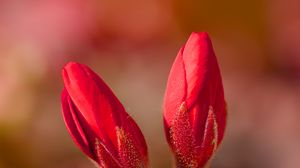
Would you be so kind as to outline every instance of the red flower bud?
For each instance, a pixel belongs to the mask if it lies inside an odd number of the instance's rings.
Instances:
[[[125,109],[110,89],[99,76],[86,66],[78,63],[68,63],[63,69],[62,74],[65,88],[62,93],[62,110],[65,123],[72,138],[81,150],[93,160],[97,162],[100,167],[107,168],[142,168],[147,167],[148,163],[147,148],[145,140],[139,128],[132,118],[126,113]]]
[[[164,101],[164,117],[165,133],[169,144],[175,156],[176,162],[178,168],[199,168],[204,167],[213,154],[223,138],[226,121],[226,112],[223,88],[221,76],[216,57],[209,37],[207,33],[192,33],[186,44],[180,50],[171,69],[168,80]]]

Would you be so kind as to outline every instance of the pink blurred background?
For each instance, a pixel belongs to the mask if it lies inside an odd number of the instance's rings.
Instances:
[[[208,31],[212,39],[222,72],[228,108],[228,125],[223,144],[212,161],[212,168],[300,168],[300,162],[300,84],[300,0],[251,0],[245,1],[235,0],[219,1],[197,0],[127,0],[123,1],[113,0],[0,0],[0,168],[93,168],[94,166],[74,144],[68,134],[62,119],[60,108],[60,93],[62,86],[60,70],[67,61],[77,61],[89,65],[109,84],[126,108],[140,126],[146,138],[149,148],[151,164],[153,168],[163,168],[172,167],[172,158],[164,136],[162,122],[162,101],[167,78],[172,63],[180,47],[186,40],[192,31]]]

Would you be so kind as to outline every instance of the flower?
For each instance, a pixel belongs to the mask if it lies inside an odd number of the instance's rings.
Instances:
[[[222,140],[224,135],[224,131],[226,123],[226,104],[224,98],[224,94],[221,76],[216,57],[209,37],[207,33],[192,33],[186,44],[180,50],[174,62],[169,75],[164,101],[164,119],[165,133],[170,147],[175,157],[177,168],[200,168],[205,166]]]
[[[69,62],[63,69],[62,74],[65,89],[62,92],[62,111],[65,123],[72,138],[82,151],[98,164],[100,167],[107,168],[143,168],[148,166],[148,158],[146,142],[139,128],[135,122],[126,112],[124,108],[117,98],[110,89],[99,76],[86,66],[78,63]]]

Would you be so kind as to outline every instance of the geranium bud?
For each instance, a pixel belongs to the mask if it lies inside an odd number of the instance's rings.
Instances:
[[[145,168],[148,164],[148,158],[146,142],[139,128],[133,119],[128,114],[120,102],[110,89],[99,76],[86,66],[78,63],[70,62],[63,69],[62,74],[64,82],[64,89],[62,93],[62,110],[65,123],[72,138],[82,151],[98,164],[102,168]]]
[[[214,51],[209,37],[207,33],[192,33],[186,44],[180,50],[174,62],[169,75],[164,101],[164,119],[165,133],[170,147],[175,157],[177,168],[201,168],[205,166],[212,156],[222,140],[224,135],[224,131],[226,123],[226,112],[223,87],[220,71]]]

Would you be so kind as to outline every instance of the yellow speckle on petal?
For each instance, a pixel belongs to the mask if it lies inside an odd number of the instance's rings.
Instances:
[[[213,119],[214,123],[213,130],[214,137],[212,141],[212,145],[214,145],[214,152],[217,148],[218,142],[218,127],[215,116],[214,112],[213,112],[214,110],[212,106],[209,106],[209,113],[208,111],[209,115],[211,113],[213,115]]]
[[[118,139],[118,143],[120,159],[121,159],[123,167],[130,168],[142,168],[146,167],[145,163],[143,161],[142,157],[135,144],[134,143],[133,138],[121,128],[117,127],[116,130]]]
[[[95,149],[97,157],[97,159],[100,161],[98,161],[100,165],[100,167],[104,167],[104,165],[101,165],[105,163],[105,161],[103,157],[103,151],[104,153],[103,149],[104,150],[101,144],[100,145],[100,140],[99,142],[98,138],[95,138]]]
[[[180,106],[173,121],[172,125],[170,129],[170,137],[176,160],[176,164],[177,168],[194,168],[198,167],[198,164],[196,159],[195,148],[196,147],[195,143],[195,139],[189,117],[187,109],[186,104],[184,101]]]

